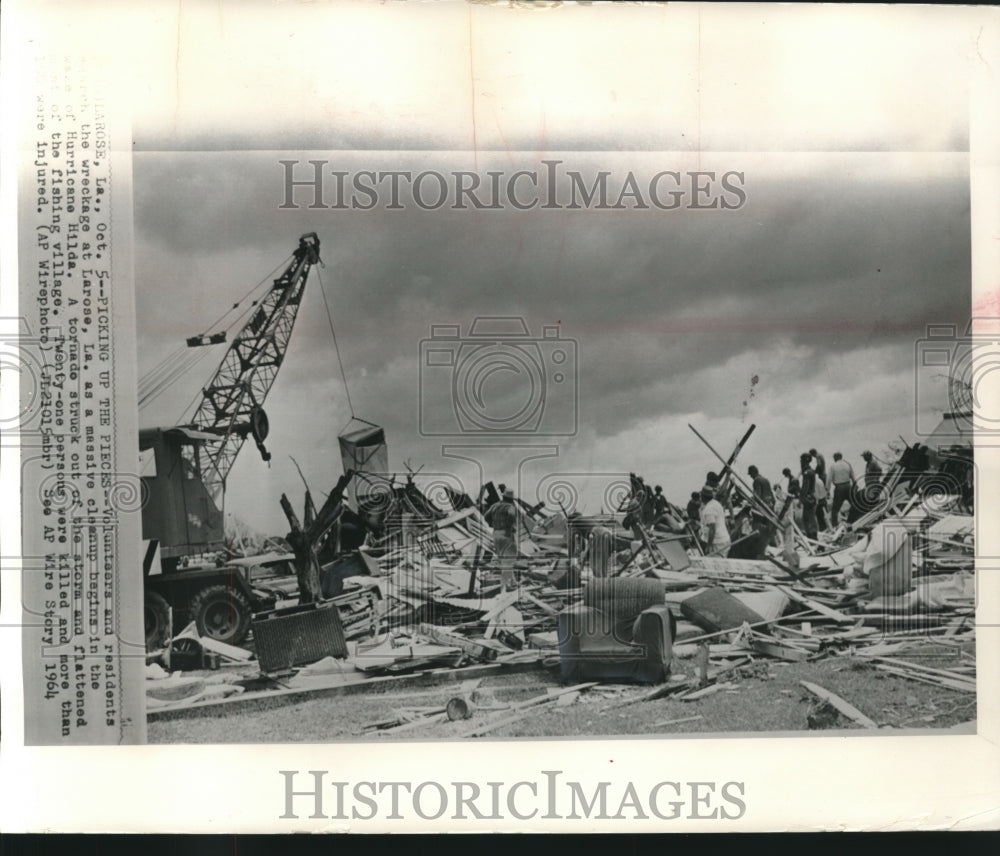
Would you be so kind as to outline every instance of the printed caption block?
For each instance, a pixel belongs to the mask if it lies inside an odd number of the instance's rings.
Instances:
[[[22,541],[20,563],[23,615],[24,726],[26,744],[115,744],[144,742],[143,672],[145,661],[139,531],[143,489],[139,478],[136,434],[130,131],[109,113],[101,69],[93,62],[77,56],[41,56],[34,61],[34,96],[22,113],[21,164],[19,179],[19,312],[17,342],[21,404],[19,424],[4,429],[17,435],[21,464]]]

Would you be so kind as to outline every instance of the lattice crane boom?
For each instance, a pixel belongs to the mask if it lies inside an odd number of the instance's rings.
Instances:
[[[268,422],[262,406],[282,363],[302,299],[307,279],[312,266],[320,262],[318,237],[314,232],[302,236],[290,262],[258,304],[256,310],[232,340],[216,372],[205,387],[191,427],[200,432],[217,435],[218,440],[208,440],[196,447],[200,476],[216,505],[221,509],[226,479],[247,436],[252,435],[264,460],[271,458],[263,444],[268,432]],[[219,336],[188,339],[188,346],[214,344]]]

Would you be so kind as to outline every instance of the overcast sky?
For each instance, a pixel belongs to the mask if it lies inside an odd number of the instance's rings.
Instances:
[[[914,441],[916,412],[933,417],[948,405],[943,379],[926,372],[915,382],[915,348],[930,323],[966,324],[970,310],[970,213],[966,63],[972,44],[926,9],[904,12],[888,27],[860,11],[771,9],[765,14],[669,7],[569,8],[527,12],[448,4],[426,11],[392,6],[294,7],[280,20],[251,5],[238,17],[227,3],[171,16],[165,5],[135,74],[134,162],[137,304],[140,376],[187,336],[199,333],[289,255],[302,232],[318,232],[325,267],[312,275],[286,362],[266,406],[272,425],[270,469],[248,444],[231,476],[226,508],[265,532],[285,532],[277,497],[285,490],[301,504],[301,484],[288,455],[296,457],[315,492],[327,491],[341,471],[337,435],[351,417],[319,289],[327,293],[356,416],[386,427],[392,469],[407,461],[479,489],[475,468],[441,456],[442,439],[419,435],[420,347],[434,323],[467,326],[478,314],[523,316],[533,337],[549,324],[577,345],[579,413],[575,434],[519,441],[558,445],[559,457],[527,465],[520,488],[530,500],[561,472],[576,473],[583,511],[597,512],[609,474],[640,471],[682,504],[716,462],[686,425],[692,423],[726,455],[751,422],[758,427],[739,464],[756,463],[773,478],[810,446],[841,452],[858,467],[863,448],[879,452],[899,436]],[[589,177],[605,169],[615,185],[630,171],[646,179],[662,170],[740,171],[747,200],[738,210],[419,210],[283,210],[282,158],[323,159],[338,170],[537,171],[548,158]],[[140,425],[172,424],[222,357],[220,349],[140,416]],[[478,449],[487,477],[515,484],[521,451]],[[424,388],[436,413],[448,402]],[[157,63],[171,57],[176,72],[167,76]]]

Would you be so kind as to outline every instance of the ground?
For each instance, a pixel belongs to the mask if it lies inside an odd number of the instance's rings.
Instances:
[[[551,703],[524,710],[520,720],[488,731],[481,739],[564,737],[584,738],[789,732],[828,728],[860,730],[860,726],[829,709],[799,683],[809,681],[840,696],[884,728],[939,730],[966,723],[973,732],[977,698],[972,694],[913,681],[881,672],[860,658],[841,654],[810,662],[787,663],[762,657],[738,671],[722,689],[693,702],[667,698],[627,703],[650,692],[650,687],[604,684],[582,693],[570,704]],[[317,697],[266,709],[227,711],[223,705],[211,714],[148,723],[149,743],[321,743],[366,740],[423,740],[456,739],[475,727],[513,715],[499,707],[521,702],[560,688],[557,670],[541,670],[483,679],[470,697],[475,708],[472,719],[454,722],[423,723],[418,727],[388,733],[365,729],[371,723],[392,718],[402,709],[442,707],[459,692],[455,683],[420,691],[386,689],[354,695]],[[971,643],[961,650],[926,643],[899,657],[929,667],[950,669],[975,663]],[[694,675],[694,660],[675,661],[674,673]]]

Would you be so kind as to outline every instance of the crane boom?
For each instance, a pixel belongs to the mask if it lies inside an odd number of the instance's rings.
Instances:
[[[217,435],[219,441],[208,441],[198,446],[198,470],[209,494],[221,510],[226,479],[247,436],[252,435],[264,460],[269,460],[270,456],[263,444],[268,432],[267,418],[262,407],[283,360],[301,302],[308,275],[313,265],[320,262],[318,237],[314,232],[302,236],[290,262],[258,304],[257,309],[231,342],[216,372],[202,391],[202,398],[191,427],[200,432]],[[187,343],[192,346],[213,343],[198,337]]]

